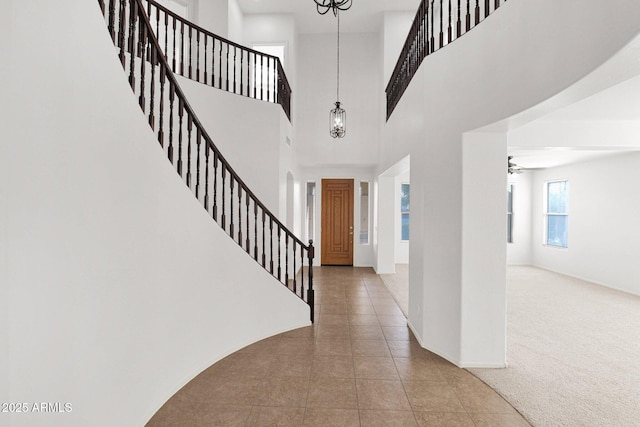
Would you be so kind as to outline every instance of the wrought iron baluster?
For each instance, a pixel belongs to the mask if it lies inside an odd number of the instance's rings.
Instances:
[[[159,63],[160,71],[160,88],[159,111],[159,123],[158,140],[161,147],[164,147],[164,122],[165,100],[165,91],[166,71],[165,67],[163,63]],[[156,50],[156,57],[158,53]]]
[[[230,52],[229,45],[230,44],[226,43],[226,86],[226,91],[229,91],[229,54]]]
[[[196,148],[197,152],[196,169],[196,178],[195,193],[196,199],[199,199],[200,175],[200,162],[201,156],[200,152],[201,144],[201,130],[200,126],[197,126],[196,135]]]
[[[447,39],[447,44],[451,42],[452,40],[452,17],[451,4],[451,0],[449,0],[448,3],[448,20]]]
[[[234,52],[233,53],[233,93],[236,93],[236,78],[237,80],[236,74],[237,57],[236,59],[237,52],[237,48],[234,44],[233,48]]]
[[[200,80],[200,36],[201,32],[200,31],[196,31],[197,36],[196,39],[197,46],[196,53],[196,81],[199,82]]]
[[[184,76],[184,26],[184,22],[180,20],[180,28],[181,26],[180,35],[180,70],[179,74],[183,76]]]
[[[443,0],[440,0],[440,9],[439,13],[440,19],[440,25],[439,42],[439,46],[441,49],[444,45],[443,21]]]
[[[241,49],[240,54],[240,95],[244,95],[243,75],[244,75],[243,71],[244,67],[244,49]]]
[[[243,243],[242,240],[242,197],[243,189],[241,185],[239,183],[238,188],[238,243],[241,248]]]
[[[130,8],[129,31],[129,41],[128,50],[130,55],[129,78],[129,82],[132,89],[135,94],[135,52],[135,29],[137,18],[137,2],[134,0],[132,0]]]
[[[208,85],[209,80],[208,79],[207,67],[208,65],[207,56],[208,48],[207,43],[208,37],[205,33],[204,42],[204,83]]]
[[[186,183],[189,188],[191,188],[191,167],[192,137],[193,119],[191,111],[187,110],[187,133],[188,137],[187,156],[187,168]]]
[[[230,209],[229,234],[234,240],[234,186],[235,178],[231,173],[230,176]]]
[[[221,89],[222,87],[222,42],[220,41],[219,60],[219,83],[218,88]]]
[[[174,111],[174,107],[175,91],[174,86],[172,81],[170,79],[169,84],[169,104],[170,108],[169,117],[169,144],[167,152],[168,157],[170,162],[173,164],[173,133]]]
[[[434,0],[431,0],[431,37],[430,42],[431,48],[431,52],[432,54],[435,50],[435,36],[434,17],[435,15]]]
[[[172,40],[173,44],[172,65],[172,70],[175,74],[176,72],[176,38],[177,40],[176,31],[176,18],[177,17],[173,16],[173,35]]]
[[[155,89],[156,85],[155,80],[155,72],[157,65],[156,57],[157,55],[157,51],[154,46],[150,45],[149,50],[150,50],[151,70],[150,96],[149,117],[149,124],[153,131],[155,128]]]
[[[178,111],[179,121],[179,128],[178,141],[179,141],[178,148],[178,155],[177,170],[178,174],[182,177],[183,176],[182,171],[182,163],[183,163],[182,159],[183,155],[182,156],[183,148],[182,150],[183,140],[183,124],[184,106],[183,101],[181,97],[179,97]]]
[[[249,211],[251,198],[249,197],[249,193],[246,188],[245,190],[245,194],[246,212],[246,250],[249,255],[250,253],[250,216]]]
[[[188,60],[188,76],[190,80],[192,77],[192,48],[193,44],[192,39],[192,27],[188,25],[188,43],[189,47],[188,54],[189,55]]]
[[[274,271],[273,252],[273,217],[270,216],[270,271],[273,276]]]
[[[285,232],[285,284],[288,288],[289,286],[289,234]]]
[[[213,161],[214,169],[214,185],[213,183],[214,193],[213,210],[212,214],[214,221],[218,222],[217,221],[218,217],[217,194],[218,186],[218,156],[216,151],[214,151]]]
[[[257,262],[258,258],[258,234],[257,230],[258,226],[258,205],[256,201],[254,199],[254,258]]]
[[[470,30],[471,26],[470,4],[470,0],[467,0],[467,5],[466,24],[466,30],[464,31],[468,32]]]
[[[108,13],[108,30],[113,42],[115,43],[115,0],[109,0]]]
[[[146,38],[147,30],[146,26],[141,20],[139,27],[138,54],[140,58],[140,87],[139,104],[144,114],[146,107],[145,96],[145,80],[146,74],[145,70],[146,64],[146,58],[145,54],[146,50]]]
[[[118,44],[120,48],[119,57],[124,70],[125,64],[125,49],[126,13],[126,0],[119,0],[119,8],[120,12],[119,17],[119,21]]]
[[[458,11],[457,15],[456,32],[456,37],[460,37],[461,35],[462,28],[461,19],[461,0],[458,0]]]
[[[222,216],[221,220],[222,224],[222,228],[226,231],[226,196],[226,171],[227,165],[224,163],[222,163],[222,171],[221,169],[222,175]]]
[[[293,271],[292,269],[293,277],[293,292],[297,294],[297,282],[296,278],[297,276],[296,259],[297,261],[296,254],[297,243],[295,239],[295,238],[292,239],[293,243]]]
[[[204,206],[208,213],[209,210],[209,174],[210,152],[210,148],[207,140],[205,140],[205,160],[206,164],[205,169],[205,189]]]
[[[278,252],[278,256],[277,261],[278,265],[277,272],[277,276],[278,280],[281,280],[281,228],[279,224],[278,223],[278,228],[277,237],[278,241],[277,242]]]
[[[265,231],[266,227],[265,220],[265,211],[263,206],[262,211],[262,267],[266,269],[266,244]]]

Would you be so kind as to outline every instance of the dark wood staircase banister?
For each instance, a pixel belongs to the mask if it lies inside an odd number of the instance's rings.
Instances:
[[[172,37],[177,39],[175,32],[179,26],[182,35],[179,40],[184,44],[185,40],[190,48],[186,72],[183,62],[178,68],[174,50],[172,61],[168,59],[173,45],[169,43],[162,49],[162,39],[158,43],[168,62],[172,63],[172,71],[190,79],[228,91],[256,99],[279,103],[287,116],[291,121],[291,88],[283,67],[279,58],[241,45],[211,32],[180,16],[153,0],[144,0],[147,4],[147,14],[152,28],[155,14],[155,33],[157,38],[164,24],[165,35],[173,28],[174,33]],[[213,65],[207,75],[210,65],[215,64],[222,65],[222,60],[226,61],[225,67],[232,63],[234,68],[233,76],[229,76],[230,72],[225,75],[226,80],[222,81],[222,72],[217,76]],[[266,81],[263,75],[258,79],[254,77],[253,87],[251,83],[251,59],[252,55],[254,59],[254,70],[259,67],[261,72],[265,62],[268,66]],[[213,49],[210,56],[215,56],[216,40],[220,46],[218,62],[213,58],[207,58],[208,49]],[[223,56],[223,46],[233,47],[234,55],[233,60],[228,57],[230,49]],[[195,42],[197,69],[193,71],[192,49]],[[203,60],[204,71],[201,79],[200,66],[200,56],[214,61]],[[269,84],[273,83],[274,93],[269,93],[270,88],[267,84],[267,94],[263,91],[265,83]],[[204,41],[203,54],[200,53],[200,37],[201,33]],[[237,52],[241,52],[240,67],[238,72]],[[206,41],[211,39],[211,43],[208,47]],[[188,39],[184,39],[184,34],[188,34]],[[233,81],[229,81],[228,77],[233,77]],[[260,90],[255,86],[260,83]],[[257,58],[260,58],[259,64]]]
[[[506,0],[422,0],[419,6],[415,17],[391,77],[385,90],[387,101],[387,121],[391,116],[394,110],[421,64],[424,58],[465,34],[498,9]],[[448,11],[447,16],[443,15],[445,7]],[[455,20],[455,26],[451,22]]]
[[[98,0],[99,5],[107,20],[107,26],[112,39],[119,51],[118,56],[125,71],[129,71],[129,82],[143,113],[148,116],[148,123],[156,135],[160,146],[165,149],[170,162],[176,165],[177,171],[214,219],[252,258],[309,305],[311,322],[314,321],[313,261],[315,254],[312,240],[307,246],[277,218],[255,195],[238,175],[218,149],[191,107],[161,49],[141,0]],[[237,223],[234,221],[234,203],[237,197]],[[304,269],[306,260],[307,287],[305,290]],[[202,157],[205,157],[205,171],[201,170]],[[187,157],[186,176],[183,156]],[[218,211],[218,201],[222,202],[222,209]],[[167,137],[165,121],[169,121]],[[179,153],[175,162],[175,149]],[[217,194],[220,190],[222,194],[220,200]],[[213,199],[209,192],[213,188]],[[274,250],[274,228],[276,233]],[[281,260],[284,251],[285,262]],[[116,16],[116,3],[119,7]],[[156,101],[156,90],[159,94]]]

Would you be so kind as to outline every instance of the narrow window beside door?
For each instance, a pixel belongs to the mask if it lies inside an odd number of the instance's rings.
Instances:
[[[401,201],[400,205],[401,211],[401,239],[408,242],[410,233],[409,234],[410,208],[410,184],[401,184]]]
[[[369,214],[370,216],[369,207],[369,182],[361,181],[360,184],[360,244],[364,245],[369,244]]]

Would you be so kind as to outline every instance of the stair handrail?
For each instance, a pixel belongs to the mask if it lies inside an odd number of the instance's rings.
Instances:
[[[481,12],[480,0],[475,0],[474,13],[471,12],[473,0],[421,0],[417,12],[390,79],[385,90],[387,101],[387,120],[389,119],[415,74],[426,57],[467,33],[499,8],[506,0],[483,0],[483,6]],[[455,24],[455,38],[451,19],[456,17],[452,7],[457,1],[457,18]],[[463,4],[466,1],[466,13],[463,26],[462,16]],[[436,44],[436,28],[435,24],[439,24],[439,36]],[[448,12],[448,17],[443,16],[445,6]],[[436,14],[439,14],[438,20],[434,19]]]
[[[157,39],[163,28],[161,22],[164,18],[165,47],[162,47],[162,40],[158,40],[161,49],[172,66],[172,71],[187,78],[230,92],[256,99],[280,104],[289,120],[291,120],[291,88],[282,64],[279,58],[242,45],[212,32],[192,22],[153,0],[145,0],[147,4],[147,14],[152,28],[155,14],[155,32]],[[188,63],[184,63],[184,51],[180,51],[180,58],[176,57],[176,44],[169,44],[169,24],[172,24],[174,43],[177,38],[175,30],[180,27],[180,43],[189,47]],[[204,67],[202,81],[200,70],[200,60],[202,56]],[[215,61],[216,45],[220,46],[218,60]],[[203,34],[204,46],[201,53],[200,35]],[[196,58],[194,65],[192,54],[195,46]],[[211,58],[207,58],[208,48],[212,49]],[[240,67],[237,60],[238,51],[240,52]],[[262,73],[266,63],[266,76]],[[228,57],[233,49],[233,59]],[[227,47],[225,56],[223,52],[225,44]],[[216,63],[220,72],[216,75]],[[188,39],[185,39],[184,33],[188,33]],[[211,44],[207,46],[208,39],[211,39]],[[228,68],[232,63],[233,71]],[[253,67],[254,75],[250,75]]]
[[[214,143],[189,103],[160,46],[141,0],[97,0],[103,15],[107,20],[107,26],[113,42],[119,50],[118,57],[125,71],[129,70],[129,84],[136,95],[143,114],[148,115],[149,126],[156,133],[156,119],[159,119],[157,133],[159,145],[165,150],[165,137],[164,118],[168,115],[169,125],[168,145],[166,150],[169,161],[177,166],[177,172],[195,194],[197,200],[202,201],[207,212],[211,212],[213,219],[250,255],[253,248],[253,259],[310,306],[310,320],[314,322],[313,260],[316,252],[311,239],[307,245],[283,224],[259,199],[234,170]],[[204,197],[201,193],[201,150],[203,140],[206,160]],[[192,178],[193,129],[196,133],[195,149],[197,157],[195,184]],[[258,212],[261,212],[262,226],[262,256],[259,258]],[[222,214],[218,216],[217,195],[219,187],[222,192]],[[233,220],[235,196],[238,202],[238,230]],[[248,212],[253,203],[253,241],[249,229],[251,217]],[[277,264],[274,260],[274,229],[277,229]],[[214,192],[212,205],[209,198],[210,176],[214,181],[213,188]],[[165,110],[165,88],[168,83],[169,111]],[[174,142],[178,142],[178,161],[174,163]],[[188,148],[183,147],[185,121],[186,123]],[[185,176],[182,156],[186,151],[187,167]],[[159,84],[159,103],[155,104],[155,92]],[[307,261],[307,287],[305,291],[304,270]],[[213,178],[210,173],[210,157],[213,156]],[[173,123],[179,119],[179,129],[174,131]],[[297,251],[300,247],[300,266],[297,265]],[[151,80],[149,87],[145,86],[148,72]],[[286,258],[284,264],[281,259],[283,245]],[[246,213],[244,230],[242,220],[243,209]],[[146,63],[152,64],[150,72],[146,71]],[[140,68],[140,76],[136,79],[136,67]],[[289,264],[289,255],[293,253],[293,263]],[[127,27],[127,4],[130,8]],[[227,212],[231,218],[228,225],[226,219]],[[300,271],[300,287],[296,281]],[[173,141],[177,131],[179,141]],[[268,241],[266,235],[267,228],[270,233]],[[228,200],[230,204],[229,210],[225,205]],[[119,15],[115,15],[117,3]],[[238,192],[233,195],[237,183]],[[242,236],[246,229],[246,241]],[[271,259],[267,263],[267,251]],[[228,188],[230,196],[224,194]],[[219,186],[218,179],[223,180]]]

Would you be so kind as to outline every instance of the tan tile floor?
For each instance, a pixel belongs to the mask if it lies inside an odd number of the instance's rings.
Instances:
[[[314,326],[299,329],[263,340],[238,351],[205,370],[171,398],[149,422],[148,426],[486,426],[502,426],[515,427],[529,425],[510,405],[491,389],[468,372],[421,348],[407,327],[405,318],[380,278],[370,268],[318,267],[314,269],[316,295],[316,322]]]

